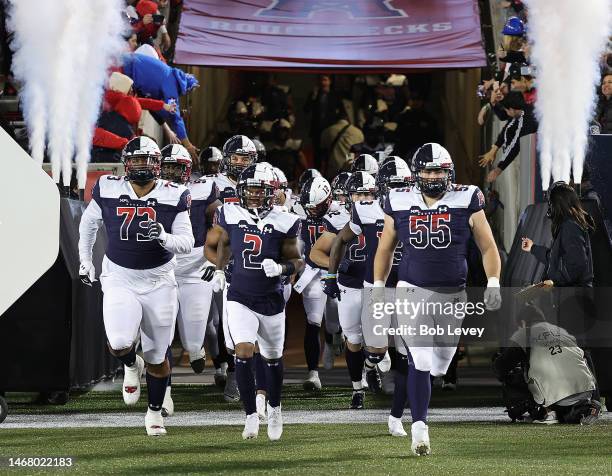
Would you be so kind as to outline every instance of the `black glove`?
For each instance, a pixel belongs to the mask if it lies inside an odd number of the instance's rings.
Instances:
[[[340,302],[341,298],[340,296],[341,292],[338,286],[336,274],[326,274],[321,281],[323,286],[323,290],[325,294],[331,298],[337,298]]]
[[[213,279],[216,268],[217,267],[213,265],[209,265],[204,267],[204,272],[201,279],[206,282],[210,282]]]

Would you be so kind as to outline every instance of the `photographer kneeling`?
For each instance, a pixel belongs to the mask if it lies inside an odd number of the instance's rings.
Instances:
[[[601,407],[598,401],[593,398],[596,391],[596,382],[584,356],[584,352],[577,344],[575,338],[564,329],[546,321],[543,312],[533,305],[527,305],[518,316],[522,326],[510,338],[511,346],[504,349],[494,360],[494,371],[504,385],[504,398],[510,418],[514,420],[522,420],[525,412],[529,412],[531,419],[536,423],[572,423],[589,424],[596,420],[600,412]],[[531,395],[527,394],[526,387]]]

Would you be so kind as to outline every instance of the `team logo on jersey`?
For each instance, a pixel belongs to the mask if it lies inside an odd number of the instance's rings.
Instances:
[[[338,12],[346,14],[352,19],[374,19],[408,17],[404,10],[392,6],[393,0],[271,0],[271,4],[267,7],[260,10],[256,13],[256,16],[271,18],[294,18],[298,19],[312,18],[313,15],[320,12]]]
[[[269,224],[266,224],[262,230],[262,233],[265,234],[269,234],[273,233],[274,229],[273,225]]]

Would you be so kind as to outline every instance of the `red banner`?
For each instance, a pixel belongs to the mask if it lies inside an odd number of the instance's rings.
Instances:
[[[485,55],[482,43],[477,0],[193,0],[185,0],[175,58],[178,64],[266,69],[302,69],[375,70],[382,71],[416,69],[481,67],[485,65]]]

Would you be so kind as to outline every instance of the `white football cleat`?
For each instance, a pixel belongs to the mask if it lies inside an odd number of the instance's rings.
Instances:
[[[141,385],[140,381],[145,367],[145,363],[142,357],[137,354],[135,364],[131,367],[124,366],[124,378],[122,388],[123,399],[126,405],[134,405],[139,401],[141,390]]]
[[[318,371],[314,370],[313,371],[309,371],[308,376],[303,383],[303,389],[311,391],[316,391],[321,390],[322,387],[320,379],[318,375]]]
[[[224,389],[224,393],[223,395],[224,399],[228,402],[236,402],[240,400],[240,396],[239,391],[236,380],[235,372],[228,372]]]
[[[246,416],[245,426],[242,435],[243,439],[252,439],[257,438],[259,429],[259,417],[256,412]]]
[[[378,368],[381,372],[385,373],[389,372],[389,371],[391,367],[391,360],[388,351],[384,354],[383,360],[378,364]]]
[[[271,407],[269,403],[267,406],[268,422],[268,426],[267,431],[269,440],[276,441],[280,439],[283,431],[283,421],[282,417],[281,406],[275,407]]]
[[[163,436],[167,434],[164,424],[163,415],[162,417],[161,411],[153,411],[149,408],[147,411],[145,418],[145,425],[148,436]]]
[[[334,364],[334,354],[333,347],[325,341],[323,352],[322,359],[324,369],[329,370],[333,368]]]
[[[167,385],[161,411],[163,417],[173,416],[174,411],[174,404],[171,395],[171,387]]]
[[[411,428],[412,440],[411,449],[414,454],[418,456],[423,456],[431,454],[430,442],[428,432],[428,426],[422,421],[417,421],[412,424]]]
[[[260,422],[264,422],[266,417],[266,395],[257,393],[256,398],[256,406],[257,412]]]
[[[401,418],[396,418],[389,414],[388,421],[388,426],[389,432],[392,436],[397,437],[406,437],[407,435],[406,431],[404,430]]]

